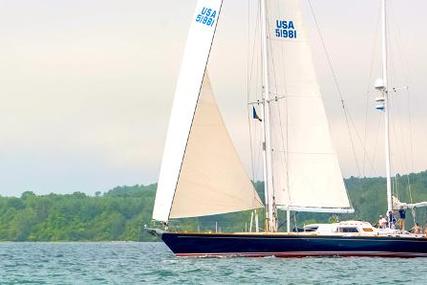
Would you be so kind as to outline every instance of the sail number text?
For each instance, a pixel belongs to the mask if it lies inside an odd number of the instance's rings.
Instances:
[[[292,21],[280,20],[276,20],[276,26],[275,33],[276,37],[280,38],[284,38],[293,39],[297,38],[297,30],[295,29],[294,22]]]
[[[196,17],[196,22],[205,25],[209,26],[213,26],[215,22],[217,15],[217,11],[213,9],[205,7],[203,7],[201,11]]]

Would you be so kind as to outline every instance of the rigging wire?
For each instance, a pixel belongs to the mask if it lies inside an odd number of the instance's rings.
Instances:
[[[327,59],[328,66],[332,75],[333,79],[339,98],[344,115],[352,150],[356,167],[360,177],[361,173],[359,162],[357,158],[355,146],[352,135],[351,130],[351,124],[355,130],[357,136],[360,137],[355,126],[350,114],[347,110],[344,99],[342,91],[340,85],[339,85],[337,76],[333,67],[332,61],[328,51],[322,34],[320,28],[311,0],[307,0],[316,28],[318,34],[324,51]]]
[[[376,29],[374,33],[374,39],[372,47],[370,67],[369,71],[368,84],[366,92],[365,112],[364,131],[364,139],[362,148],[363,150],[363,158],[362,162],[363,172],[363,176],[366,177],[367,166],[366,163],[368,159],[367,145],[368,139],[367,131],[368,127],[368,116],[370,108],[370,98],[373,92],[372,83],[374,81],[373,74],[376,56],[378,45],[376,44],[379,38],[380,22],[380,18],[381,10],[378,6],[378,13],[376,25]],[[373,173],[377,173],[374,164],[374,160],[370,163]],[[378,123],[377,128],[376,135],[378,132],[378,128],[379,124]],[[374,148],[374,155],[376,152],[376,148]]]
[[[251,93],[251,87],[252,77],[254,69],[255,63],[256,57],[255,59],[256,41],[254,36],[252,44],[251,42],[251,15],[253,12],[251,9],[250,0],[246,2],[248,3],[247,27],[247,44],[248,48],[247,53],[247,72],[246,81],[247,103],[251,102],[250,101]],[[260,149],[257,153],[258,157],[256,157],[254,144],[252,140],[256,140],[259,136],[255,125],[255,132],[252,128],[251,108],[247,108],[247,115],[249,134],[251,158],[252,181],[256,181],[258,170],[256,164],[255,166],[255,161],[259,161],[260,153]],[[259,24],[259,16],[260,10],[256,9],[258,13],[254,27],[254,34],[256,35]],[[255,86],[255,90],[258,90],[257,86]]]
[[[377,123],[374,134],[376,134],[374,141],[373,154],[370,162],[373,172],[378,173],[374,166],[377,158],[377,151],[380,140],[380,130],[383,128],[384,120],[380,119],[376,119]],[[374,36],[374,43],[372,52],[371,69],[373,69],[375,62],[378,46],[376,43],[378,42],[381,28],[381,18],[382,10],[381,6],[378,6],[377,17],[376,28]],[[368,118],[367,114],[368,110],[369,98],[367,98],[366,105],[365,121],[364,128],[365,138],[365,142],[363,145],[364,156],[368,158],[369,162],[369,158],[367,150],[367,134]],[[368,93],[370,88],[372,90],[369,82],[368,87]],[[371,76],[372,80],[373,82],[373,78]]]
[[[249,65],[250,51],[249,49],[250,45],[250,16],[251,12],[250,5],[250,0],[247,0],[248,7],[247,12],[247,48],[248,46],[246,57],[246,84],[247,102],[251,101],[250,100],[250,81],[251,75],[249,69],[250,69]],[[250,112],[250,108],[247,108],[248,131],[249,139],[251,165],[252,181],[255,181],[255,176],[254,155],[252,137],[252,128]]]
[[[407,102],[408,110],[407,108],[408,116],[409,132],[410,154],[410,169],[408,169],[407,179],[408,189],[409,194],[411,203],[413,203],[412,192],[412,184],[411,179],[409,173],[415,169],[414,151],[413,128],[411,102],[412,95],[409,88],[405,88],[407,97]],[[402,60],[402,64],[404,68],[402,69],[403,77],[405,82],[409,83],[409,71],[407,70],[409,65],[408,63],[408,59],[405,53],[403,52],[404,48],[402,48],[401,39],[401,31],[398,24],[396,30],[396,41],[397,47],[401,54],[400,59]],[[393,8],[392,10],[393,13]]]
[[[378,123],[377,126],[375,134],[376,134],[374,145],[374,150],[378,149],[378,145],[380,141],[380,129],[382,129],[384,124],[384,120],[377,120]],[[373,156],[373,160],[374,164],[377,158],[377,153],[378,152],[374,151]]]
[[[389,105],[388,103],[390,120],[391,132],[390,131],[391,140],[396,142],[395,145],[397,145],[398,129],[396,120],[393,120],[394,116],[394,104],[393,100],[389,100]],[[392,177],[392,181],[394,181],[394,185],[392,188],[392,193],[396,195],[399,199],[399,191],[397,182],[398,178],[398,177],[395,173],[395,175],[396,176]],[[403,165],[405,163],[402,160],[401,156],[394,156],[392,151],[391,153],[391,158],[395,157],[395,160],[399,160],[399,165]],[[392,163],[391,166],[393,165]]]
[[[394,142],[395,142],[396,149],[402,149],[398,152],[403,154],[401,155],[392,154],[395,158],[395,159],[399,161],[399,165],[403,165],[408,167],[407,157],[405,145],[404,135],[402,131],[401,125],[399,122],[402,120],[398,120],[399,108],[400,104],[395,103],[397,99],[396,95],[399,95],[396,88],[391,88],[391,90],[395,96],[390,96],[389,111],[392,130],[391,134]],[[394,70],[395,66],[390,63],[390,70]],[[395,173],[399,169],[394,169]],[[396,174],[394,179],[398,179],[397,178]]]
[[[410,172],[415,169],[414,156],[413,124],[412,120],[411,99],[411,94],[410,89],[406,87],[405,90],[406,90],[407,104],[407,120],[409,127],[407,128],[409,133],[409,159],[406,151],[405,134],[404,136],[400,123],[400,136],[402,140],[403,156],[404,161],[406,166],[407,176],[406,174],[407,189],[411,203],[413,203],[412,190],[412,184],[410,176]],[[394,26],[393,27],[395,31],[394,36],[395,34],[396,49],[399,54],[400,64],[404,67],[397,70],[402,71],[402,76],[405,83],[409,83],[409,78],[407,69],[409,65],[406,55],[403,51],[406,50],[402,46],[401,35],[401,31],[399,25],[393,22]],[[390,10],[394,15],[394,10],[392,5],[390,5]],[[398,92],[394,89],[396,94]],[[398,134],[395,135],[398,136]]]
[[[320,26],[316,16],[314,10],[311,0],[307,0],[319,35],[324,51],[326,55],[329,68],[333,76],[334,81],[339,97],[346,121],[346,124],[352,148],[352,152],[354,157],[355,163],[358,169],[359,175],[360,177],[360,165],[357,158],[356,149],[351,130],[353,128],[356,138],[362,149],[364,156],[362,165],[364,169],[363,173],[365,174],[366,162],[369,164],[373,172],[376,173],[377,171],[374,163],[376,151],[374,151],[374,157],[370,159],[367,149],[366,135],[364,140],[362,140],[361,136],[352,117],[345,104],[342,91],[339,85],[337,77],[333,67],[332,61],[327,49],[322,35],[320,30]],[[367,106],[365,106],[365,121],[367,122]],[[371,68],[370,77],[372,76],[371,72],[372,72],[374,63],[372,59],[371,64]],[[374,37],[378,38],[378,30]],[[376,47],[374,44],[373,49],[375,54]],[[365,130],[364,133],[366,134],[366,125],[367,123],[365,123]],[[367,105],[368,103],[369,97],[367,99]],[[379,24],[379,17],[377,22]],[[379,26],[377,23],[377,27]]]

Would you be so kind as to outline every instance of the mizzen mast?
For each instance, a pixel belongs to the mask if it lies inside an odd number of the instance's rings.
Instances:
[[[388,80],[388,39],[387,35],[388,31],[387,26],[387,0],[382,0],[382,78],[377,80],[375,84],[375,88],[381,92],[381,96],[377,97],[376,100],[377,104],[376,108],[379,110],[384,111],[385,133],[385,155],[387,190],[387,212],[392,211],[393,207],[392,200],[391,168],[390,155],[390,132],[389,119],[390,121],[389,112],[389,103]]]
[[[386,166],[387,188],[387,207],[388,211],[392,211],[392,195],[391,176],[390,153],[390,138],[389,115],[389,104],[388,81],[387,73],[388,69],[388,63],[387,65],[388,57],[387,32],[387,1],[383,0],[383,62],[383,73],[384,87],[383,91],[384,97],[385,110],[384,114],[385,118],[385,146]]]

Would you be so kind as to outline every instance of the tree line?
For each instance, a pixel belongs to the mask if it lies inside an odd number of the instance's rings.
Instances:
[[[30,191],[25,192],[19,197],[8,197],[0,196],[0,241],[152,241],[156,239],[144,231],[144,225],[153,226],[151,218],[157,184],[147,185],[141,185],[117,187],[104,193],[96,192],[93,196],[78,192],[71,194],[59,194],[37,195]],[[300,227],[309,223],[351,219],[369,221],[374,224],[378,221],[378,215],[386,213],[386,191],[384,178],[363,178],[349,177],[345,182],[355,213],[335,216],[328,214],[304,213],[294,213],[291,220],[294,226]],[[245,212],[188,219],[182,219],[171,221],[170,228],[179,230],[204,231],[249,231],[251,212]],[[398,175],[393,179],[394,193],[401,201],[410,202],[427,201],[427,170],[416,174]],[[426,224],[427,218],[427,210],[418,208],[415,213],[409,212],[407,216],[408,227],[417,222],[422,225]],[[255,182],[255,187],[263,199],[263,182]],[[263,227],[264,213],[260,209],[259,214],[260,227]],[[285,221],[284,213],[279,212],[279,220]],[[280,223],[281,229],[285,229],[287,225]]]

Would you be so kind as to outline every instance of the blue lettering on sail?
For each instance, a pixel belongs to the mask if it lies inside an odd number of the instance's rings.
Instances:
[[[203,7],[201,11],[196,17],[196,22],[207,26],[212,27],[214,24],[216,20],[217,15],[217,11],[213,9],[207,7]]]
[[[297,30],[293,21],[291,20],[276,20],[276,26],[275,33],[276,37],[281,38],[292,39],[296,39],[297,37]]]

